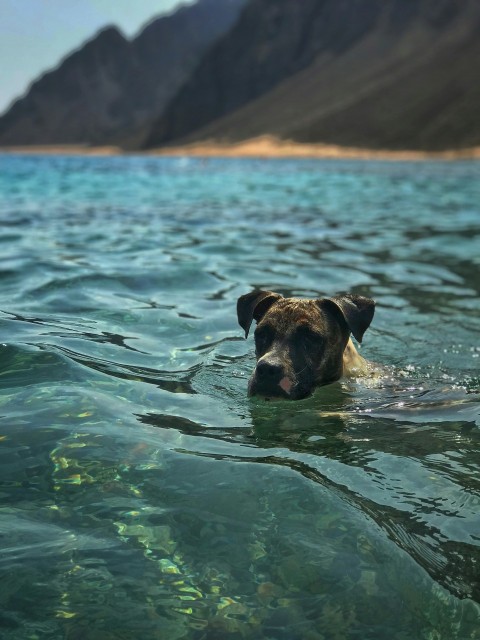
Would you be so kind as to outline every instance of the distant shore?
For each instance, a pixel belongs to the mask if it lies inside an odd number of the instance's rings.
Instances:
[[[0,153],[51,155],[113,156],[120,155],[136,155],[147,156],[225,158],[324,158],[403,161],[480,159],[480,147],[464,149],[439,151],[399,150],[382,150],[347,147],[317,143],[301,143],[279,139],[266,135],[236,143],[203,142],[180,146],[165,147],[144,151],[126,151],[114,146],[104,146],[92,147],[85,145],[49,145],[0,147]]]

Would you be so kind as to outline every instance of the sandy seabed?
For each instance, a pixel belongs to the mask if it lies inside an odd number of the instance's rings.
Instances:
[[[178,146],[171,146],[143,151],[126,151],[116,146],[104,146],[92,147],[85,145],[48,145],[0,147],[0,152],[23,154],[80,155],[103,156],[124,155],[138,155],[183,157],[284,158],[325,158],[404,161],[427,160],[453,160],[480,159],[480,147],[441,151],[395,150],[383,150],[348,147],[318,143],[301,143],[280,139],[269,135],[265,135],[236,143],[226,142],[207,141]]]

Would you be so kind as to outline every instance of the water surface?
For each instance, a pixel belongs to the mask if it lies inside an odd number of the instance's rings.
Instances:
[[[0,626],[2,639],[289,640],[480,639],[480,384],[479,363],[480,163],[389,163],[333,161],[159,159],[146,157],[92,158],[0,155],[0,578]],[[236,298],[255,286],[297,296],[326,296],[347,290],[376,298],[378,311],[361,347],[363,356],[383,366],[380,379],[342,381],[316,391],[311,398],[293,403],[246,398],[247,379],[254,363],[252,339],[245,341],[235,315]]]

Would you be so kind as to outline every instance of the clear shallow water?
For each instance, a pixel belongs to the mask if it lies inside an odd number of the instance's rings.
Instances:
[[[353,162],[31,157],[0,156],[0,579],[0,630],[4,639],[244,639],[480,639],[480,401],[479,347],[480,164],[471,163],[410,164]],[[373,296],[379,304],[372,328],[366,334],[361,354],[385,367],[379,380],[344,381],[318,390],[312,398],[294,403],[246,399],[247,380],[254,363],[252,342],[244,340],[235,315],[236,298],[256,285],[290,295],[327,295],[346,290]]]

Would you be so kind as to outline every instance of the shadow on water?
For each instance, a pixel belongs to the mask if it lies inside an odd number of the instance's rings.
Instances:
[[[470,598],[480,603],[480,568],[478,497],[480,490],[478,459],[480,436],[477,426],[480,418],[480,396],[451,388],[422,390],[412,393],[411,381],[402,381],[393,388],[391,379],[386,388],[376,389],[374,400],[358,399],[358,385],[338,383],[317,391],[313,398],[298,402],[253,400],[248,404],[251,427],[242,429],[203,425],[183,418],[151,413],[138,416],[142,423],[165,429],[173,429],[187,436],[216,439],[241,445],[225,454],[205,452],[200,449],[181,449],[199,456],[211,456],[216,459],[285,467],[332,492],[338,499],[375,523],[394,544],[428,572],[434,581],[458,598]]]
[[[480,600],[480,584],[478,574],[479,551],[477,546],[451,540],[438,528],[427,522],[423,522],[417,510],[405,507],[415,501],[413,494],[406,489],[397,488],[397,504],[384,505],[356,490],[354,481],[347,484],[338,483],[326,473],[322,473],[323,463],[319,466],[317,460],[303,460],[304,456],[296,457],[288,456],[272,457],[264,459],[270,464],[286,464],[312,480],[335,490],[362,513],[366,514],[382,528],[396,545],[407,552],[418,564],[426,569],[434,580],[448,589],[458,597]],[[368,474],[376,472],[368,467],[383,453],[393,456],[405,457],[408,449],[416,450],[416,456],[421,456],[422,438],[415,438],[406,446],[400,442],[401,436],[395,438],[397,446],[389,440],[388,446],[380,447],[379,442],[382,438],[385,444],[397,427],[396,423],[385,421],[357,439],[344,435],[345,424],[341,418],[337,425],[331,424],[326,428],[323,442],[312,443],[306,438],[307,442],[301,445],[289,442],[288,447],[291,454],[309,454],[327,460],[335,460],[345,465],[360,468]],[[432,495],[422,499],[422,509],[449,517],[459,516],[458,511],[451,511],[443,495],[437,495],[432,485]],[[480,487],[468,472],[473,470],[465,469],[464,474],[457,474],[455,482],[464,482],[462,491],[473,496],[479,491]],[[459,436],[478,447],[480,439],[472,430],[475,425],[469,424],[459,431]],[[424,452],[432,456],[431,435],[424,436]],[[443,456],[448,453],[448,446],[436,446],[435,451],[437,456]],[[431,480],[433,485],[438,468],[433,462],[427,467],[432,473]],[[480,536],[474,535],[473,516],[471,516],[471,543],[479,542]],[[371,443],[362,445],[361,441],[371,439],[374,430],[375,447]],[[379,473],[372,482],[382,483],[382,478]]]
[[[387,384],[361,398],[352,384],[337,384],[318,390],[313,398],[295,403],[254,399],[249,403],[250,428],[219,428],[176,417],[152,413],[139,416],[140,422],[165,429],[174,429],[187,436],[198,436],[243,445],[239,454],[195,453],[225,460],[284,466],[323,486],[377,524],[397,547],[404,551],[429,573],[432,579],[458,597],[480,601],[480,571],[478,496],[480,491],[478,457],[480,434],[477,427],[480,421],[480,396],[454,387],[418,388],[418,380],[389,380]],[[246,447],[254,448],[254,456],[249,456]]]

